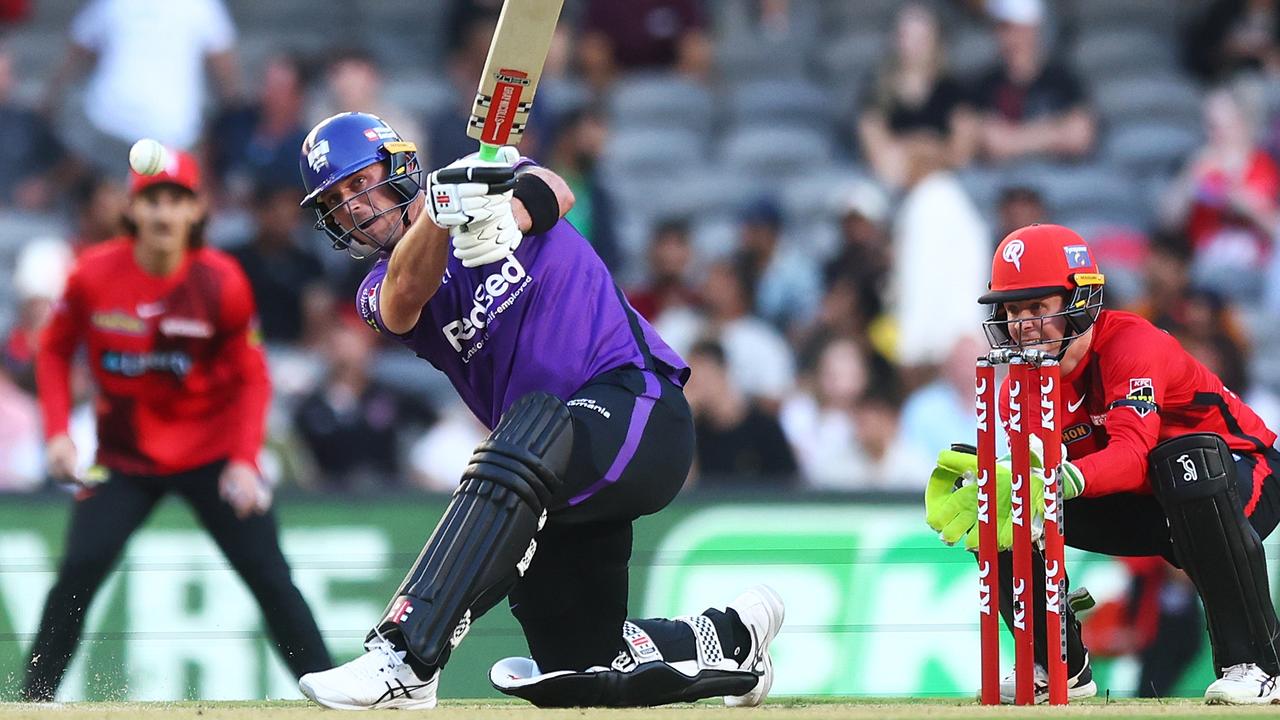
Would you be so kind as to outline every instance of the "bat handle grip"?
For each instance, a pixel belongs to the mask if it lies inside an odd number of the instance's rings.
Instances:
[[[498,160],[498,153],[500,146],[487,143],[481,141],[478,155],[480,160],[488,162],[494,162]]]

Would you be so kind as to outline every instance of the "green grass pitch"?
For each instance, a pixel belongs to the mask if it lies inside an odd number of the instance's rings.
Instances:
[[[1019,708],[1011,707],[985,708],[964,700],[893,698],[783,698],[772,700],[759,709],[730,709],[711,702],[649,709],[608,710],[600,709],[536,710],[527,704],[515,702],[444,701],[436,710],[415,712],[395,711],[387,715],[392,720],[418,717],[436,720],[484,720],[510,718],[536,718],[540,720],[649,720],[815,720],[925,718],[963,719],[978,718],[1110,717],[1125,718],[1204,718],[1277,715],[1276,707],[1207,707],[1197,699],[1136,700],[1128,699],[1109,701],[1099,697],[1064,708]],[[212,701],[165,703],[75,703],[44,705],[0,703],[0,720],[170,720],[185,719],[214,720],[294,720],[322,717],[338,720],[348,714],[325,710],[301,701],[211,702]]]

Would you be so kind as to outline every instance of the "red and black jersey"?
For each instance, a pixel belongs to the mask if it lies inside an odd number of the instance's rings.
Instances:
[[[1272,446],[1278,436],[1233,392],[1224,386],[1221,380],[1187,352],[1176,339],[1136,314],[1104,309],[1094,325],[1090,347],[1083,361],[1062,379],[1061,396],[1063,438],[1070,459],[1086,477],[1085,497],[1125,492],[1150,493],[1147,477],[1148,454],[1159,441],[1191,433],[1208,432],[1219,434],[1236,454],[1259,453]],[[1002,417],[1008,418],[1007,377],[1000,401]],[[1252,512],[1262,477],[1255,477],[1254,496],[1247,501],[1246,510]],[[1269,464],[1261,461],[1256,465],[1264,477]]]
[[[263,354],[257,343],[252,292],[243,272],[229,255],[207,247],[187,252],[178,270],[164,277],[147,274],[135,261],[132,240],[122,237],[87,249],[79,257],[40,344],[36,364],[38,388],[47,438],[66,432],[70,404],[69,367],[77,348],[84,344],[97,388],[98,463],[123,473],[161,475],[182,472],[223,458],[254,463],[261,444],[270,387]]]

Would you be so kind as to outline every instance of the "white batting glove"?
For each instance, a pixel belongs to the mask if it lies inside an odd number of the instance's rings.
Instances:
[[[511,208],[512,190],[494,193],[492,185],[482,182],[442,182],[440,178],[442,171],[436,171],[429,176],[430,214],[434,223],[450,230],[455,256],[463,261],[464,267],[476,267],[504,259],[517,249],[523,237],[517,225]],[[499,159],[495,162],[481,161],[476,154],[469,155],[447,166],[444,170],[493,167],[502,168],[512,167],[519,159],[519,153],[514,147],[506,146],[499,149]]]
[[[523,238],[523,234],[518,227],[511,206],[511,191],[501,195],[475,199],[487,202],[481,207],[476,209],[476,214],[488,218],[451,229],[453,253],[467,268],[480,266],[505,259],[518,248]]]
[[[479,178],[460,180],[459,175],[467,176],[466,170],[482,168],[511,168],[519,159],[519,152],[513,146],[504,146],[498,150],[498,161],[481,161],[477,152],[467,155],[429,174],[427,183],[428,199],[428,212],[433,222],[440,227],[449,229],[474,222],[485,221],[486,217],[474,217],[469,213],[480,209],[482,205],[473,200],[493,193],[493,188]]]

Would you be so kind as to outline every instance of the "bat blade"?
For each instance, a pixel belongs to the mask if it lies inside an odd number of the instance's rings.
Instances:
[[[482,157],[486,146],[493,147],[518,144],[524,132],[556,24],[564,0],[505,0],[493,37],[468,124],[467,135],[482,143]]]

